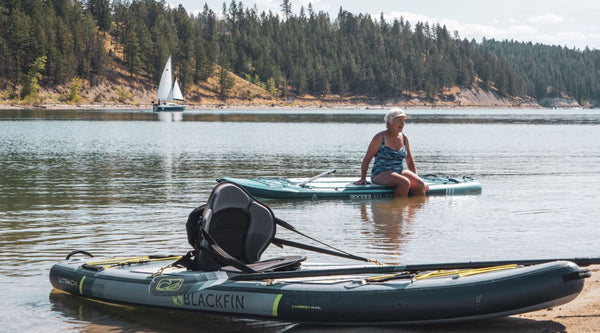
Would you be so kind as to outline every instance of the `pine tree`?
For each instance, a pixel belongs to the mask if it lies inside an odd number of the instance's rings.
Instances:
[[[110,0],[87,0],[87,11],[89,11],[97,23],[99,30],[104,32],[109,31],[113,20],[111,10],[111,5]]]
[[[47,58],[44,56],[37,58],[30,68],[28,75],[26,79],[23,83],[23,85],[20,96],[24,100],[28,103],[31,102],[36,102],[37,100],[40,88],[39,83],[42,77],[42,72],[44,71]]]

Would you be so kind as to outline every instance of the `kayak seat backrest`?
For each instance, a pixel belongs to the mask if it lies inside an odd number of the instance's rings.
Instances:
[[[257,201],[243,189],[235,184],[227,182],[221,182],[213,190],[206,205],[203,210],[201,220],[196,221],[226,253],[245,264],[251,264],[259,261],[261,255],[272,241],[276,230],[274,214],[268,207]],[[203,270],[212,270],[220,268],[222,264],[218,263],[210,254],[200,251],[196,258],[195,266]],[[209,247],[209,242],[200,235],[199,239],[202,246]]]

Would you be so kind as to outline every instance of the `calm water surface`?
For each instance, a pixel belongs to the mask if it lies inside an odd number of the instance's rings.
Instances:
[[[382,117],[386,110],[262,110],[192,111],[174,115],[137,111],[0,111],[0,289],[0,322],[6,331],[215,331],[277,331],[302,328],[285,324],[129,307],[111,306],[51,292],[48,274],[50,266],[74,249],[85,249],[97,255],[182,254],[189,249],[184,224],[191,209],[205,202],[217,178],[224,176],[247,177],[275,175],[295,177],[312,176],[334,167],[340,176],[359,176],[360,163],[371,137],[384,128]],[[477,260],[600,256],[597,226],[600,216],[597,192],[600,187],[600,111],[596,110],[408,110],[411,117],[405,129],[420,172],[474,177],[484,185],[481,196],[433,197],[427,199],[332,201],[266,201],[278,217],[295,225],[298,229],[345,250],[393,264]],[[310,255],[313,261],[341,261],[319,255]],[[277,248],[268,250],[263,257],[278,255]],[[280,230],[287,238],[301,240]]]

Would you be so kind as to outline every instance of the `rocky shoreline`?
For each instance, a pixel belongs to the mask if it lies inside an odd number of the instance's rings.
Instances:
[[[417,94],[407,95],[396,99],[378,100],[361,97],[350,97],[328,96],[320,98],[309,96],[289,96],[284,99],[270,98],[263,96],[251,99],[242,98],[235,96],[224,101],[214,96],[206,94],[198,95],[186,101],[186,110],[221,109],[309,108],[351,109],[362,108],[388,108],[392,107],[413,108],[525,108],[529,109],[542,108],[584,108],[575,99],[568,97],[545,99],[539,102],[529,98],[521,98],[506,96],[502,96],[493,90],[477,88],[462,89],[453,88],[434,98],[426,98]],[[39,104],[24,104],[8,100],[0,101],[0,110],[21,109],[76,110],[127,110],[152,109],[151,101],[153,96],[146,88],[137,94],[137,90],[133,92],[134,98],[125,102],[118,102],[102,93],[104,98],[97,102],[89,102],[96,100],[98,95],[89,95],[80,104],[71,104],[63,102],[52,93],[47,93]],[[586,108],[593,107],[589,103]]]

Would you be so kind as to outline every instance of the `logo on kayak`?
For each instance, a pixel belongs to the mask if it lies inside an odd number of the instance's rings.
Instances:
[[[320,306],[316,305],[291,305],[291,309],[308,310],[322,310],[322,308]]]
[[[245,308],[245,295],[211,292],[209,293],[194,293],[175,296],[172,297],[173,304],[179,306],[190,306],[208,309],[212,309],[216,308],[219,309],[242,310]]]
[[[353,194],[349,195],[349,198],[352,199],[368,199],[383,198],[392,197],[393,195],[393,193],[389,194],[387,193],[383,193],[379,194]]]
[[[61,284],[72,286],[77,288],[79,285],[78,281],[70,279],[69,279],[62,277],[58,277],[57,282]]]
[[[183,285],[184,280],[181,278],[164,278],[166,279],[161,279],[157,284],[155,288],[158,291],[167,291],[171,292],[174,291],[178,291]]]
[[[172,297],[173,301],[173,304],[178,306],[182,306],[183,304],[183,296],[179,295],[180,296],[174,296]]]

